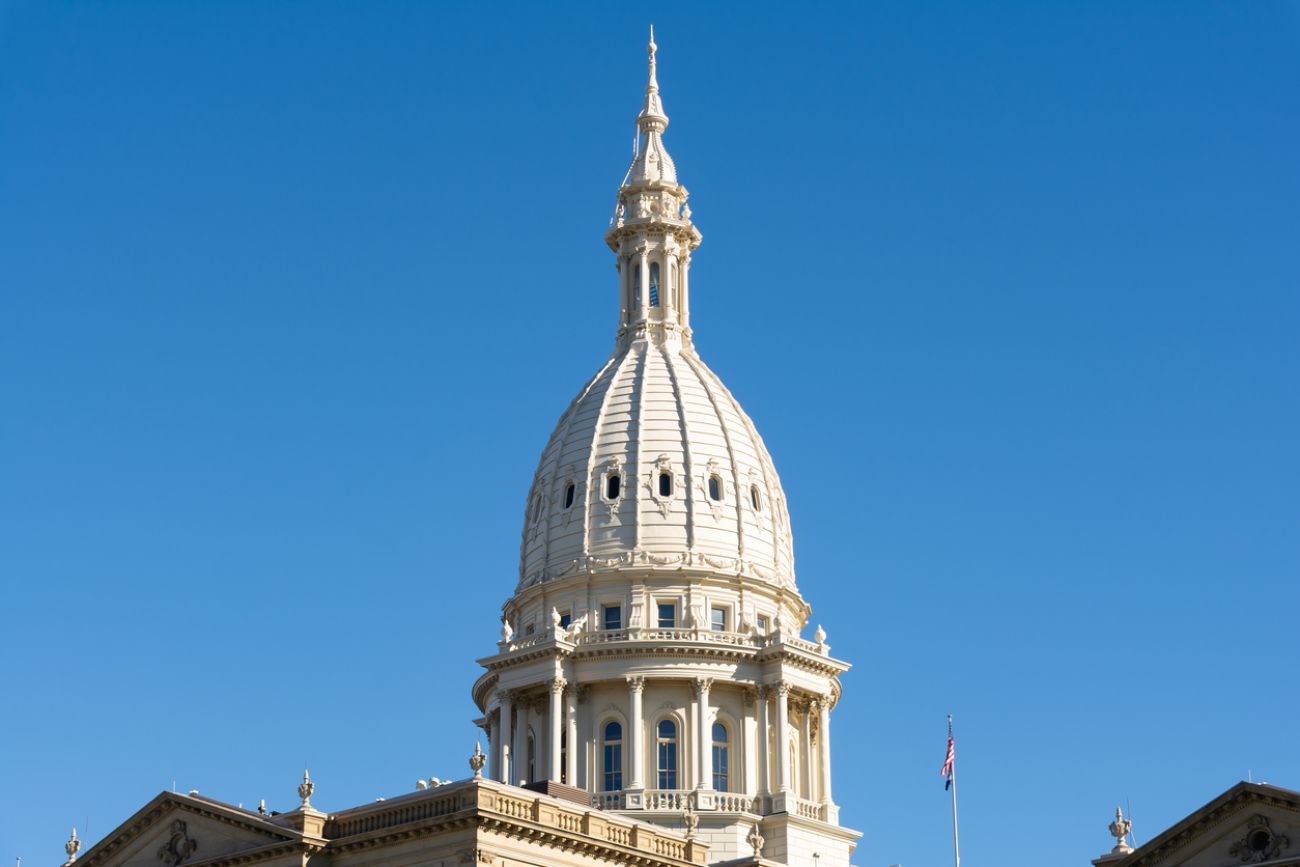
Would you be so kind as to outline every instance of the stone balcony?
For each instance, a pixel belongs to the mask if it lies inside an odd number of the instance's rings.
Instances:
[[[592,806],[608,811],[638,811],[679,813],[688,809],[703,813],[716,812],[743,813],[758,817],[785,812],[807,819],[833,823],[837,820],[835,807],[798,797],[790,793],[757,796],[695,789],[669,790],[648,790],[636,792],[625,791],[599,792],[592,794]]]

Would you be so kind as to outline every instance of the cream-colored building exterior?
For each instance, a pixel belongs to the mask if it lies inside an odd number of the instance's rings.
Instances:
[[[631,864],[662,867],[727,863],[848,867],[859,833],[841,827],[832,787],[831,718],[848,664],[833,657],[820,626],[806,639],[811,610],[797,589],[787,504],[774,464],[749,417],[695,351],[690,324],[690,263],[701,238],[662,136],[669,122],[657,87],[653,33],[637,153],[619,189],[606,239],[618,270],[608,294],[617,314],[615,351],[565,411],[545,448],[526,501],[519,582],[503,609],[501,639],[486,655],[472,693],[489,750],[471,758],[472,779],[428,785],[409,795],[328,814],[310,805],[314,784],[304,777],[299,808],[284,815],[248,810],[192,794],[163,793],[80,858],[86,867],[372,866],[413,867]],[[76,837],[67,846],[70,861],[79,860]]]

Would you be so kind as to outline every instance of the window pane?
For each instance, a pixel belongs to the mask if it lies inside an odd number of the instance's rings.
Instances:
[[[612,606],[606,606],[604,609],[604,628],[608,630],[614,630],[621,629],[621,606],[616,605]]]
[[[729,791],[728,747],[715,745],[713,749],[713,787],[716,791],[723,792]]]
[[[721,486],[721,479],[717,476],[710,476],[708,483],[708,492],[711,499],[718,501],[722,499]]]
[[[668,473],[661,473],[659,476],[659,494],[663,497],[667,497],[672,495],[672,476]]]
[[[575,486],[573,483],[569,483],[566,488],[564,500],[564,505],[566,509],[572,507],[575,497]]]
[[[715,607],[711,609],[711,629],[714,631],[726,631],[727,627],[727,612],[725,608]]]
[[[571,613],[567,612],[561,614],[560,619],[560,627],[566,629],[571,625],[572,620]]]
[[[612,500],[618,499],[621,488],[621,477],[617,474],[610,474],[607,480],[607,499]]]
[[[669,603],[660,603],[658,606],[658,627],[662,629],[670,629],[676,627],[676,608],[675,604]]]
[[[675,724],[672,720],[666,719],[659,723],[658,728],[658,736],[663,739],[674,739],[676,736],[676,728]]]
[[[719,742],[725,745],[727,738],[727,732],[725,726],[720,723],[715,723],[712,728],[712,737],[715,742]]]
[[[660,307],[659,296],[660,268],[658,263],[651,263],[650,268],[649,302],[651,307]]]
[[[761,511],[761,500],[757,486],[751,486],[751,499],[753,507],[755,511]]]
[[[607,741],[614,741],[621,740],[621,724],[616,721],[611,721],[606,725],[603,738]]]

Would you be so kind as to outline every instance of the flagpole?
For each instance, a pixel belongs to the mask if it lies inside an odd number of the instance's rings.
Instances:
[[[955,750],[954,748],[952,765],[950,771],[953,823],[954,853],[955,867],[960,867],[957,801],[957,790],[955,766]],[[949,738],[952,739],[952,715],[948,714]]]

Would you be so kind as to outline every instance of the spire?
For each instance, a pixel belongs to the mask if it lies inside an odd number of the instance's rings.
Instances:
[[[636,121],[641,133],[662,132],[668,124],[668,118],[664,112],[656,77],[656,56],[657,46],[654,40],[654,30],[651,24],[648,48],[648,79],[643,107]]]
[[[692,223],[687,190],[678,183],[675,165],[661,137],[668,124],[657,81],[657,47],[652,26],[648,46],[648,74],[643,105],[636,118],[637,132],[634,158],[619,188],[615,210],[604,240],[618,256],[620,310],[619,345],[647,337],[659,343],[681,344],[690,340],[688,289],[689,254],[700,244],[701,236]]]

